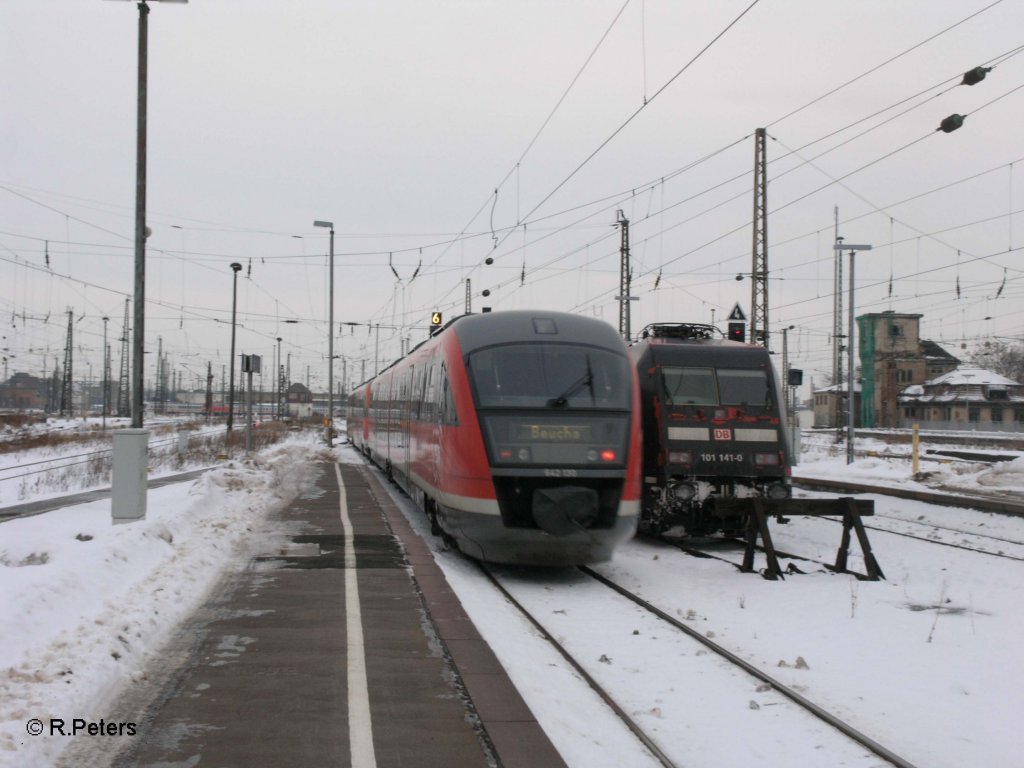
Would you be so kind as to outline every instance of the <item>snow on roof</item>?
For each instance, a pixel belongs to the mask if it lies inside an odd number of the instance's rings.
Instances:
[[[844,381],[843,383],[822,388],[818,388],[814,390],[814,393],[845,393],[847,390],[847,382]],[[855,382],[854,387],[854,392],[857,393],[861,392],[861,386],[859,382]]]
[[[1002,386],[1020,386],[1019,383],[994,372],[982,368],[970,366],[960,366],[954,370],[928,381],[927,385],[943,384],[953,386],[975,385]]]

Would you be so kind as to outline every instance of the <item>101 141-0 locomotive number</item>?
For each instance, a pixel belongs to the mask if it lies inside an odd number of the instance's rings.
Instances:
[[[700,456],[701,460],[707,462],[719,462],[734,463],[741,462],[745,459],[742,453],[702,453]]]

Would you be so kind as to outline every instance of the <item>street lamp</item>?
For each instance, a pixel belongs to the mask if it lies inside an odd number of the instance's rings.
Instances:
[[[315,220],[312,225],[319,227],[329,228],[330,232],[329,285],[329,310],[328,333],[328,413],[326,421],[326,441],[329,448],[333,448],[333,332],[334,288],[334,227],[333,222]]]
[[[233,415],[235,383],[235,344],[236,322],[237,284],[237,275],[243,266],[239,263],[235,262],[230,264],[233,274],[232,322],[231,329],[231,343],[229,365],[230,363],[229,396],[229,407],[227,423],[227,432],[231,432],[233,428]]]
[[[282,337],[276,337],[277,345],[277,351],[276,362],[274,372],[276,379],[275,392],[276,390],[275,415],[276,420],[280,420],[281,416],[281,345]]]
[[[838,243],[833,246],[834,251],[849,251],[848,328],[847,344],[848,364],[847,399],[848,407],[847,442],[847,464],[852,464],[854,459],[855,416],[854,369],[854,320],[855,312],[854,301],[855,287],[854,283],[855,273],[855,252],[871,250],[873,246],[866,244],[850,244]]]
[[[102,319],[104,324],[103,359],[103,385],[102,408],[102,431],[106,431],[106,419],[109,407],[109,350],[107,342],[107,336],[109,317],[105,315]]]
[[[148,19],[149,9],[146,0],[140,0],[138,4],[139,12],[138,37],[136,197],[135,223],[134,300],[132,411],[132,428],[141,428],[143,424],[144,384],[143,380],[145,276],[145,244],[146,232],[145,217],[146,195],[146,127],[147,105],[147,61]],[[169,2],[186,3],[188,0],[153,0],[157,2]]]

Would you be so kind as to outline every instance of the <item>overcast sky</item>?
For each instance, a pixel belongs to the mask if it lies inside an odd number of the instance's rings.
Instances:
[[[736,302],[750,316],[754,129],[768,128],[768,308],[774,351],[788,325],[790,362],[822,385],[832,367],[835,209],[845,241],[875,246],[856,260],[856,309],[922,313],[922,335],[963,356],[980,340],[1022,338],[1024,208],[1024,6],[1017,0],[717,0],[607,0],[487,2],[193,0],[187,4],[149,3],[147,351],[161,346],[191,385],[211,361],[218,377],[229,356],[233,261],[244,265],[238,279],[238,352],[272,356],[278,336],[295,381],[326,382],[328,232],[312,225],[317,218],[335,223],[335,321],[348,324],[336,344],[350,382],[399,355],[401,337],[420,342],[433,309],[452,317],[465,311],[467,278],[473,309],[564,308],[618,322],[620,209],[630,221],[634,334],[649,322],[723,322]],[[133,291],[138,4],[101,0],[2,0],[0,62],[0,309],[8,371],[48,372],[63,354],[69,308],[74,318],[76,377],[99,376],[105,315],[117,372],[125,301]],[[977,66],[994,67],[977,86],[958,85],[964,72]],[[949,135],[935,129],[951,113],[968,115],[963,127]]]

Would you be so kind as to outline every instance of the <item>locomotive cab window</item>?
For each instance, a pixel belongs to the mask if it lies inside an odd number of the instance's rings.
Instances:
[[[708,367],[693,367],[661,366],[660,371],[667,404],[672,405],[692,405],[703,406],[726,405],[771,406],[771,393],[766,372],[761,369],[716,369]]]
[[[718,405],[718,400],[713,368],[706,368],[661,366],[661,372],[664,389],[668,403],[680,405]]]
[[[718,376],[721,404],[728,405],[736,405],[765,406],[771,405],[771,395],[767,376],[765,370],[751,369],[718,369]]]
[[[628,359],[600,349],[564,344],[516,344],[479,350],[469,355],[468,366],[479,408],[522,407],[546,408],[550,407],[593,408],[625,410],[631,406],[628,399],[630,367]]]

